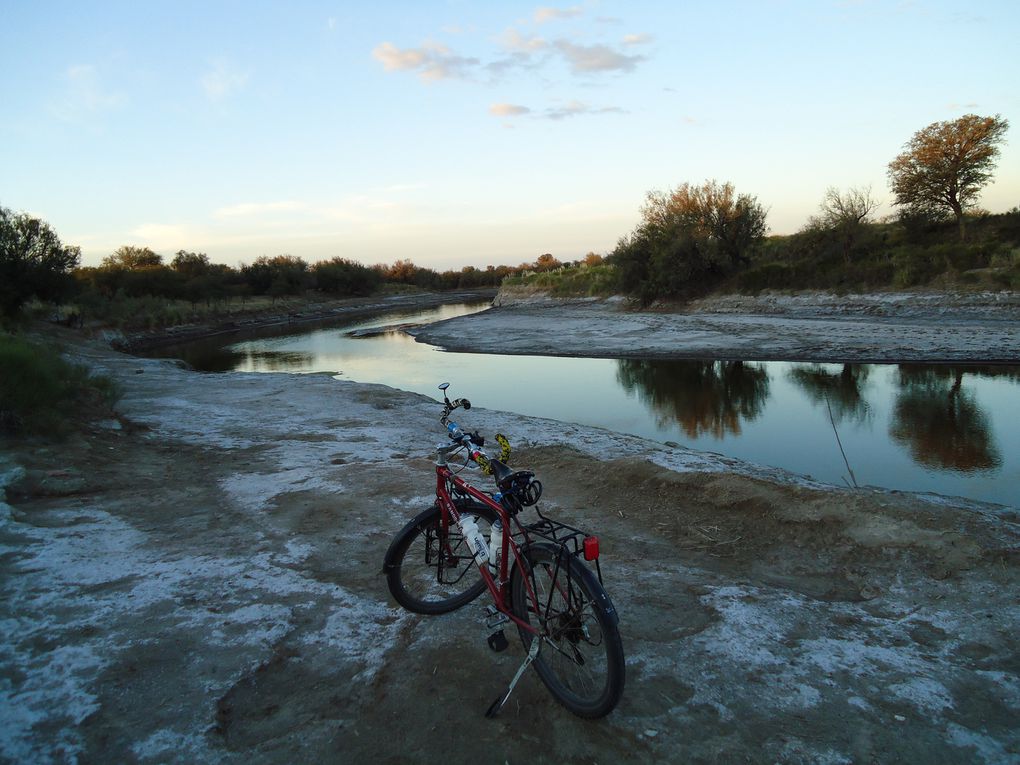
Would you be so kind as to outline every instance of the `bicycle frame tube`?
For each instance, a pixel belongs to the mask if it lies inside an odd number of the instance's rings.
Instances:
[[[445,465],[437,465],[437,476],[436,495],[439,500],[441,511],[440,523],[444,536],[449,532],[450,522],[459,523],[460,516],[447,488],[450,484],[498,513],[504,529],[499,567],[497,573],[498,579],[493,577],[487,564],[479,564],[473,561],[478,568],[498,610],[520,627],[539,636],[541,630],[512,614],[512,607],[509,602],[510,558],[524,571],[523,558],[517,544],[513,541],[511,527],[512,518],[503,506],[481,491],[475,488],[457,476]],[[527,594],[537,613],[539,604],[529,577],[523,576]]]

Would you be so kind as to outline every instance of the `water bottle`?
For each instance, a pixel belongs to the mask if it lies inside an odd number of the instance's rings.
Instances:
[[[462,516],[459,524],[466,543],[475,559],[479,564],[483,564],[487,562],[490,554],[484,537],[480,531],[474,517],[467,515]]]
[[[489,548],[488,558],[490,571],[494,576],[498,574],[499,568],[499,562],[502,550],[503,529],[501,519],[496,519],[493,523],[490,531]]]

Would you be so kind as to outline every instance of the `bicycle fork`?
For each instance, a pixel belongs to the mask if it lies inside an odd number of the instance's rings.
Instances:
[[[509,698],[518,682],[528,667],[538,655],[541,643],[541,639],[536,635],[532,640],[527,655],[511,681],[505,694],[491,705],[485,714],[486,718],[492,718],[498,714]]]

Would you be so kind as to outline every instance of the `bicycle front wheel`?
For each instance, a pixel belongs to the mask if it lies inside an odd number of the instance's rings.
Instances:
[[[535,544],[523,551],[528,570],[515,566],[510,587],[514,614],[539,630],[537,636],[522,627],[518,627],[525,650],[529,650],[533,639],[542,640],[539,651],[533,663],[541,679],[555,698],[573,713],[586,718],[602,717],[614,709],[622,694],[625,677],[624,655],[614,607],[595,575],[580,560],[552,544]]]
[[[439,507],[435,505],[414,518],[395,537],[386,554],[384,568],[389,589],[395,600],[406,609],[418,613],[433,615],[446,613],[457,609],[477,598],[487,588],[459,527],[453,523],[444,531]],[[480,502],[469,500],[457,500],[458,513],[474,517],[483,535],[488,539],[492,523],[498,516],[497,512]]]

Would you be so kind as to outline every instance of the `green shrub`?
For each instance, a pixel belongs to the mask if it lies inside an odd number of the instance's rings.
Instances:
[[[736,280],[738,290],[746,292],[755,293],[769,289],[787,289],[794,281],[793,274],[794,268],[788,264],[772,262],[754,266],[746,271],[739,274]]]
[[[614,266],[607,264],[591,266],[582,264],[578,266],[567,266],[551,271],[523,274],[506,278],[502,284],[512,287],[524,287],[547,292],[556,297],[603,296],[612,294],[617,290],[618,276]]]
[[[933,260],[930,250],[917,245],[904,245],[893,249],[890,253],[895,270],[893,279],[894,287],[903,288],[924,284],[928,282],[936,275],[942,271],[943,261],[936,264]]]
[[[72,420],[83,415],[95,414],[100,408],[105,414],[120,396],[119,387],[109,378],[91,375],[86,367],[67,362],[52,348],[29,341],[21,337],[2,333],[0,337],[0,431],[58,434],[68,431]]]
[[[989,266],[993,268],[1010,268],[1020,265],[1020,248],[1012,248],[1005,245],[998,248],[992,255],[989,262]]]

